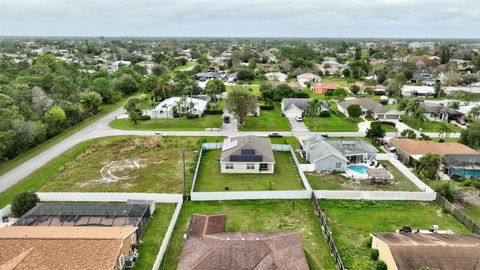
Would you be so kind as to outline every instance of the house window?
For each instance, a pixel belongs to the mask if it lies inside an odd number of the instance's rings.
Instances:
[[[259,167],[259,170],[262,171],[268,171],[268,164],[266,163],[261,163]]]
[[[255,168],[255,164],[253,163],[247,163],[247,170],[254,170]]]
[[[342,163],[340,162],[336,162],[336,166],[335,164],[336,169],[340,169],[342,167]]]
[[[225,169],[233,169],[234,168],[233,163],[226,163],[225,165]]]

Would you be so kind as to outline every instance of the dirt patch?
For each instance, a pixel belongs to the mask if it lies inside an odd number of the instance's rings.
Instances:
[[[480,206],[480,191],[472,190],[460,190],[456,195],[456,199],[462,202],[472,205],[476,206]]]

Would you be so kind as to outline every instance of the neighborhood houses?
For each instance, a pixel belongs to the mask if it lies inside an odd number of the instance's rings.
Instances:
[[[22,37],[11,35],[0,39],[0,241],[0,269],[67,269],[290,270],[322,269],[387,270],[478,270],[480,238],[480,41],[476,39],[342,38],[318,38],[130,37]],[[201,18],[214,16],[199,16],[198,26],[183,29],[208,29]],[[193,5],[196,12],[206,11]]]

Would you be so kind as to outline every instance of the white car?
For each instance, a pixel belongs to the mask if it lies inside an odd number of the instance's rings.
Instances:
[[[295,119],[297,122],[302,122],[303,121],[302,117],[298,116],[296,116]]]
[[[166,137],[166,133],[165,132],[157,131],[158,132],[153,132],[153,135],[156,136]]]

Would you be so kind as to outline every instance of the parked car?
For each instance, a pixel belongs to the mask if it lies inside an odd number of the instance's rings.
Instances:
[[[271,137],[282,137],[284,136],[277,132],[272,132],[271,134],[270,132],[268,136]]]
[[[298,116],[296,118],[295,116],[295,120],[298,122],[302,122],[303,121],[302,117]]]
[[[466,122],[461,118],[456,118],[455,121],[457,124],[464,126],[466,125]]]
[[[223,120],[225,124],[229,124],[230,122],[230,116],[224,116],[224,119]]]
[[[153,135],[156,136],[166,137],[166,133],[165,132],[157,131],[158,132],[153,132]]]

